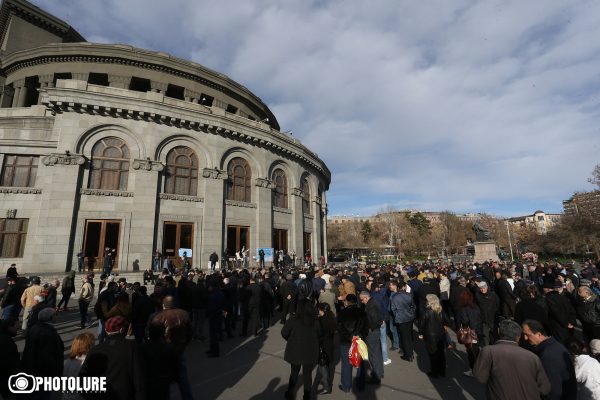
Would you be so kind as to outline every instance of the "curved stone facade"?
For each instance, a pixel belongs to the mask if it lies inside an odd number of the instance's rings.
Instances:
[[[150,267],[155,248],[178,264],[180,249],[190,249],[193,266],[206,268],[213,250],[221,257],[227,249],[230,254],[245,247],[253,258],[259,248],[281,248],[302,256],[309,249],[314,260],[326,253],[326,195],[331,175],[323,161],[290,135],[280,132],[276,118],[259,98],[227,76],[188,61],[128,46],[69,43],[79,36],[72,28],[22,0],[5,0],[0,11],[0,28],[4,44],[20,37],[10,30],[29,26],[43,44],[27,49],[21,43],[5,46],[0,60],[2,92],[0,115],[0,251],[0,271],[15,261],[22,271],[58,271],[77,267],[77,253],[84,252],[86,267],[101,268],[106,246],[115,250],[115,270],[128,271]],[[38,13],[37,18],[19,18],[19,7]],[[47,29],[47,37],[34,29]]]

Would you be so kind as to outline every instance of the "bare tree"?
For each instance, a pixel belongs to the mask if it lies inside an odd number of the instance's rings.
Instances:
[[[598,186],[599,189],[600,187],[600,164],[597,164],[592,172],[592,177],[588,179],[589,182],[593,184]]]

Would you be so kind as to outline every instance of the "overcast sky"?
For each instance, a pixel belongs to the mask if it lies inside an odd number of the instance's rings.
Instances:
[[[594,189],[586,180],[600,157],[600,1],[461,1],[372,1],[244,0],[239,1],[159,0],[33,0],[35,4],[67,21],[90,42],[124,43],[189,59],[224,73],[261,97],[275,114],[283,130],[289,130],[327,163],[333,175],[328,197],[329,214],[372,214],[386,206],[427,210],[451,210],[457,212],[488,212],[505,216],[532,214],[536,209],[560,213],[563,201],[575,191]]]

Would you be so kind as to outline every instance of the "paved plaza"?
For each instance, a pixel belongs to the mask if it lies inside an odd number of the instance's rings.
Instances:
[[[265,333],[256,337],[250,336],[246,338],[239,336],[239,322],[236,337],[221,342],[221,358],[208,358],[205,353],[208,348],[208,341],[192,341],[186,352],[190,379],[196,400],[213,399],[235,400],[244,399],[283,399],[291,366],[284,360],[285,342],[280,334],[282,325],[277,322]],[[340,364],[336,366],[333,394],[313,397],[324,399],[424,399],[428,400],[441,399],[484,399],[485,388],[472,378],[462,375],[467,369],[466,353],[460,344],[458,350],[447,350],[447,377],[443,379],[430,379],[425,373],[429,367],[429,361],[422,342],[416,340],[416,359],[411,363],[401,360],[398,352],[390,352],[391,364],[385,367],[385,376],[380,386],[367,385],[365,392],[360,393],[355,390],[350,394],[342,393],[337,387],[340,382]],[[79,313],[71,300],[70,311],[57,314],[56,326],[68,350],[74,337],[83,331],[79,328]],[[24,338],[21,334],[16,338],[20,352],[24,346]],[[172,399],[180,399],[176,385],[172,386]],[[88,330],[97,335],[97,322]],[[298,386],[297,398],[302,398],[302,389]]]

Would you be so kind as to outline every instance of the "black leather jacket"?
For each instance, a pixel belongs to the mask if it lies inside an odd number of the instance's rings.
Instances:
[[[348,345],[351,343],[353,336],[358,336],[365,340],[369,332],[368,322],[366,312],[356,305],[352,305],[341,310],[338,314],[338,332],[340,336],[340,343]]]

